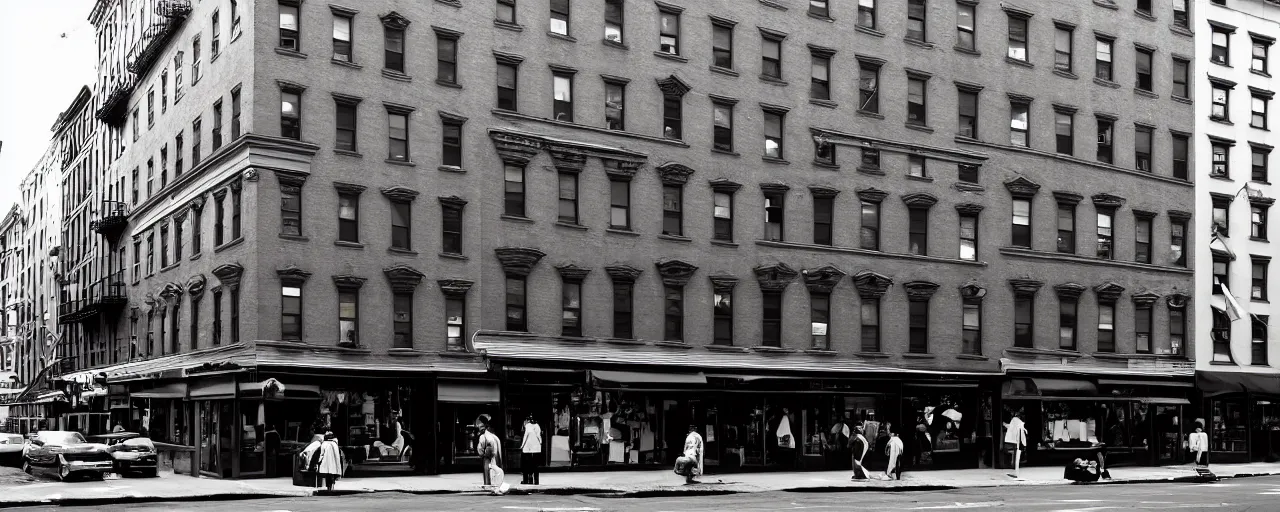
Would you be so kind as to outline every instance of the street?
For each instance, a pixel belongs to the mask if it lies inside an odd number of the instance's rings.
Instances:
[[[184,512],[209,511],[265,512],[330,512],[365,510],[389,511],[442,511],[573,512],[731,510],[738,512],[792,510],[875,510],[879,511],[982,510],[1040,511],[1051,512],[1121,510],[1158,510],[1275,511],[1280,493],[1280,476],[1226,480],[1218,483],[1200,484],[1067,485],[983,488],[930,492],[903,492],[809,493],[775,492],[693,497],[631,498],[532,495],[498,497],[478,494],[418,495],[399,493],[362,494],[339,497],[290,498],[237,501],[142,504],[111,506],[69,507],[35,507],[24,510],[53,512],[126,511]]]

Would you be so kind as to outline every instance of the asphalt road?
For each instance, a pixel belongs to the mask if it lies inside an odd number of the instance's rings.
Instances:
[[[423,496],[397,493],[384,493],[331,497],[212,502],[140,504],[115,506],[26,508],[21,510],[58,512],[119,511],[190,512],[223,511],[248,512],[447,511],[470,512],[601,512],[624,511],[649,512],[729,511],[740,512],[799,510],[835,511],[842,510],[904,511],[995,510],[1038,512],[1089,512],[1111,510],[1177,510],[1248,511],[1271,512],[1280,510],[1280,477],[1258,477],[1203,484],[1065,485],[986,488],[931,492],[760,493],[680,498],[609,498],[578,496],[520,496],[446,495]]]

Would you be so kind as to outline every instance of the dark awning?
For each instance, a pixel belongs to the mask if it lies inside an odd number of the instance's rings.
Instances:
[[[1196,384],[1206,398],[1224,394],[1247,392],[1262,394],[1280,395],[1280,375],[1270,374],[1260,374],[1241,372],[1230,372],[1196,371]]]
[[[669,372],[663,373],[651,372],[617,371],[596,370],[592,372],[592,376],[600,380],[618,383],[641,384],[706,384],[706,376],[702,373],[677,373]]]
[[[1143,380],[1121,379],[1098,379],[1097,383],[1100,385],[1119,386],[1149,386],[1172,387],[1182,387],[1191,388],[1196,386],[1193,382],[1180,380]]]
[[[1012,378],[1004,382],[1002,386],[1002,396],[1008,398],[1029,397],[1098,397],[1097,387],[1092,381],[1083,379],[1053,378],[1041,377],[1025,378]]]

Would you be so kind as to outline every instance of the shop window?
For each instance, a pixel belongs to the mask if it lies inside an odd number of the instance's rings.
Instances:
[[[445,302],[446,321],[447,331],[447,348],[451,351],[456,351],[465,350],[465,342],[463,338],[465,335],[465,299],[461,297],[448,297]]]
[[[782,313],[782,291],[767,290],[762,292],[763,311],[762,316],[762,337],[761,342],[763,346],[776,347],[781,347]]]
[[[1218,399],[1212,400],[1212,423],[1210,430],[1210,452],[1228,452],[1243,453],[1247,452],[1248,442],[1248,424],[1244,399]]]
[[[564,282],[562,285],[562,319],[561,324],[562,336],[577,337],[582,337],[582,314],[581,299],[582,287],[580,282]]]
[[[621,339],[634,339],[632,318],[633,306],[633,283],[615,282],[613,286],[613,337]]]
[[[524,332],[528,330],[526,315],[526,278],[518,276],[508,276],[505,281],[506,293],[506,330]]]
[[[715,292],[713,297],[714,303],[714,324],[713,343],[717,345],[733,345],[733,320],[732,291],[727,290]]]
[[[684,302],[684,291],[682,287],[664,286],[664,340],[669,341],[683,341]]]
[[[826,293],[815,293],[810,296],[811,303],[810,307],[811,311],[811,326],[812,348],[818,350],[830,350],[830,336],[829,332],[830,320],[830,294]]]
[[[1077,350],[1078,302],[1075,298],[1065,297],[1060,297],[1059,302],[1059,316],[1060,320],[1059,337],[1059,348],[1066,350]]]
[[[903,412],[903,419],[911,421],[906,428],[899,427],[892,429],[903,439],[904,444],[915,447],[914,462],[920,466],[932,466],[947,458],[960,455],[963,446],[974,432],[975,418],[965,416],[976,415],[974,394],[948,390],[932,391],[916,390],[902,400],[908,409]]]
[[[393,298],[393,348],[413,348],[413,293],[394,293]]]
[[[864,352],[881,352],[880,337],[880,303],[878,298],[863,297],[861,302],[860,311],[860,318],[861,350]]]

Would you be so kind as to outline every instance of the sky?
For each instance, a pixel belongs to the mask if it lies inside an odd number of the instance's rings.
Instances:
[[[0,212],[6,212],[19,198],[19,184],[40,159],[52,136],[50,129],[60,113],[69,106],[82,86],[91,85],[95,79],[96,51],[93,28],[87,20],[94,0],[1,0],[5,12],[0,18],[0,143]]]

